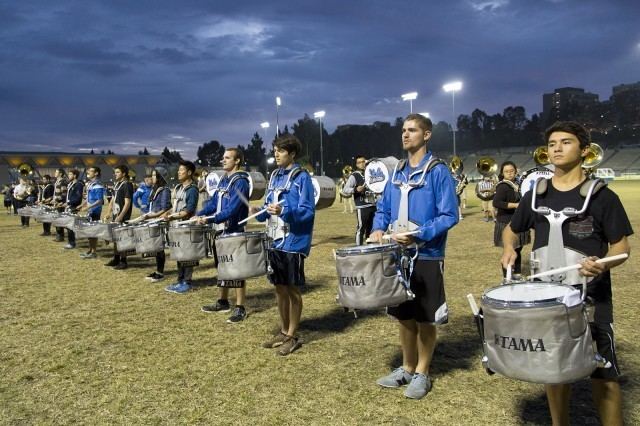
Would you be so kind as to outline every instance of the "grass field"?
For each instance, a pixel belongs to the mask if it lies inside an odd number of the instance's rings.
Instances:
[[[472,292],[478,300],[483,290],[500,282],[499,249],[492,247],[493,226],[480,220],[479,203],[470,187],[466,218],[450,232],[447,250],[446,284],[450,323],[440,328],[440,338],[431,371],[435,388],[421,402],[403,398],[402,391],[377,388],[374,380],[401,363],[396,324],[381,312],[362,312],[358,320],[335,305],[336,275],[331,249],[352,245],[355,216],[341,213],[340,203],[317,213],[313,249],[305,267],[309,284],[305,294],[301,333],[306,343],[300,350],[285,358],[259,346],[278,323],[273,290],[264,278],[248,281],[248,320],[234,326],[226,323],[227,314],[204,314],[199,307],[216,299],[217,289],[208,285],[216,274],[209,259],[195,270],[196,289],[184,295],[169,294],[162,289],[176,277],[175,262],[167,261],[169,280],[153,285],[142,278],[153,270],[153,259],[131,258],[128,271],[115,271],[105,266],[111,247],[101,247],[99,260],[81,260],[78,255],[86,243],[69,252],[48,238],[38,236],[42,229],[38,223],[22,230],[17,217],[0,213],[0,294],[0,424],[299,424],[487,424],[498,425],[550,423],[542,386],[485,374],[480,363],[481,348],[465,295]],[[617,348],[623,373],[624,412],[626,424],[640,424],[640,346],[636,335],[640,317],[636,309],[640,261],[634,256],[613,272]],[[573,425],[597,424],[597,415],[592,407],[588,380],[575,384],[572,399]],[[628,181],[610,185],[620,195],[637,233],[640,229],[640,184]],[[631,237],[632,250],[640,246],[637,235]]]

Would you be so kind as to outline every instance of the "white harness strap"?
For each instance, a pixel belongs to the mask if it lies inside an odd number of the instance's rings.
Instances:
[[[286,237],[289,233],[289,226],[278,216],[270,215],[266,223],[266,228],[267,236],[274,241],[281,240],[279,244],[276,247],[282,246]],[[278,202],[281,194],[289,191],[292,183],[292,178],[302,171],[302,168],[298,167],[291,170],[288,175],[286,180],[283,185],[276,188],[274,183],[278,170],[274,170],[271,175],[269,182],[268,189],[273,195],[272,202]]]

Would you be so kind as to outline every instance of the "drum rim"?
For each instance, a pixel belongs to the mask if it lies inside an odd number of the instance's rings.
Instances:
[[[336,255],[355,254],[366,254],[382,252],[389,251],[395,251],[399,249],[399,245],[391,243],[387,244],[373,244],[369,245],[353,246],[336,249]]]
[[[215,239],[221,239],[233,237],[245,236],[259,236],[257,235],[264,236],[266,239],[266,232],[262,231],[251,231],[247,232],[236,232],[228,234],[221,234]]]
[[[510,301],[495,299],[487,296],[488,293],[494,290],[502,289],[509,286],[519,286],[528,284],[539,285],[546,285],[576,290],[573,286],[554,282],[536,281],[532,282],[529,281],[525,282],[517,283],[495,286],[483,292],[481,299],[481,304],[497,308],[538,308],[562,305],[565,306],[561,299],[562,298],[545,299],[533,301]]]

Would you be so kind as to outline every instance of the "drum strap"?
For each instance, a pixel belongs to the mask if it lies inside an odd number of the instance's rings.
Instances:
[[[248,174],[243,171],[238,171],[233,174],[230,178],[227,184],[224,188],[220,187],[220,182],[217,189],[218,195],[216,209],[216,213],[219,213],[222,209],[222,200],[225,195],[226,197],[235,182],[241,179],[246,179],[248,182]],[[218,231],[222,231],[226,230],[228,224],[226,222],[224,223],[217,224],[213,227]]]

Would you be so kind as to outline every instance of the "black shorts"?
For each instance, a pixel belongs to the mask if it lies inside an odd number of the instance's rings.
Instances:
[[[397,306],[387,308],[387,313],[399,320],[414,320],[420,323],[428,323],[436,325],[448,323],[448,308],[446,302],[444,287],[444,260],[418,260],[414,263],[414,267],[410,282],[410,288],[415,295],[415,299],[403,303]]]
[[[591,378],[600,379],[616,379],[620,376],[620,372],[617,360],[614,341],[614,336],[612,324],[606,323],[590,323],[592,337],[596,345],[598,352],[607,362],[607,367],[610,363],[610,368],[597,368],[591,376]]]
[[[273,271],[268,277],[269,281],[275,285],[291,285],[300,287],[305,285],[304,264],[304,255],[299,253],[285,252],[280,250],[272,249],[268,253],[270,265]]]

